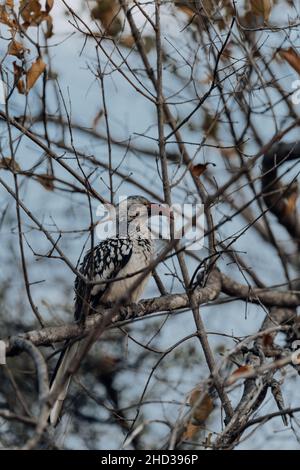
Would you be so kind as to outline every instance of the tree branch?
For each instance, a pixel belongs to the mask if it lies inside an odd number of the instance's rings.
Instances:
[[[287,291],[283,292],[269,288],[254,288],[250,286],[244,285],[239,283],[222,273],[221,275],[222,281],[222,291],[229,296],[234,296],[239,299],[246,300],[253,303],[262,303],[268,306],[289,307],[291,308],[300,305],[300,295],[293,291]]]
[[[20,334],[17,338],[26,339],[36,346],[48,346],[53,343],[84,336],[94,330],[102,322],[104,313],[107,317],[114,308],[102,309],[102,312],[88,317],[84,325],[74,323],[44,328],[39,330],[34,330]],[[155,312],[172,311],[184,308],[189,308],[189,300],[187,295],[182,292],[177,294],[170,294],[160,297],[144,300],[138,303],[137,306],[128,307],[128,315],[132,318],[148,315]],[[221,277],[218,270],[214,270],[210,275],[204,288],[197,288],[195,291],[195,298],[199,305],[213,300],[217,298],[220,292],[221,286]],[[15,346],[15,337],[3,339],[6,345],[6,355],[13,355],[18,352]],[[114,325],[118,321],[122,319],[122,315],[118,314],[114,319]]]

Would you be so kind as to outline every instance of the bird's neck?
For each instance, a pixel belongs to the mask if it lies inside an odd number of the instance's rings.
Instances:
[[[132,238],[136,238],[151,239],[151,233],[148,227],[148,219],[138,218],[131,221],[128,225],[128,235]]]

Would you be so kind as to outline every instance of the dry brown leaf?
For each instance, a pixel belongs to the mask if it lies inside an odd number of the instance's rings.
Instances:
[[[30,24],[33,21],[41,14],[41,6],[38,0],[21,0],[20,3],[19,12],[24,21]]]
[[[191,19],[195,16],[195,11],[186,3],[188,2],[180,1],[175,1],[175,6],[182,11]]]
[[[190,422],[191,423],[188,423],[183,434],[183,440],[189,440],[193,439],[196,434],[200,429],[200,427],[196,425],[195,425]]]
[[[232,50],[233,44],[232,42],[228,42],[228,43],[223,51],[221,55],[225,60],[229,60],[233,56],[233,52]]]
[[[298,197],[298,190],[294,190],[287,198],[284,199],[285,204],[283,212],[283,216],[287,216],[291,214],[295,211]]]
[[[25,94],[25,84],[23,79],[19,79],[21,80],[18,80],[17,85],[18,92],[21,94]]]
[[[21,171],[21,169],[17,162],[13,159],[10,157],[2,157],[0,160],[0,169],[4,169],[13,171],[17,172]]]
[[[262,339],[262,341],[263,347],[268,348],[268,347],[272,347],[273,345],[273,336],[270,334],[265,334]]]
[[[191,393],[190,397],[189,402],[191,406],[196,406],[193,412],[193,418],[199,425],[203,425],[213,410],[214,406],[213,401],[210,395],[206,392],[203,393],[202,387],[196,387]],[[198,405],[197,403],[200,399],[200,403]]]
[[[5,3],[5,5],[11,9],[14,7],[14,0],[6,0]]]
[[[53,191],[54,189],[54,179],[52,175],[46,174],[40,174],[39,176],[38,174],[36,178],[40,184],[45,188],[50,191]]]
[[[205,164],[199,164],[195,165],[191,168],[191,172],[195,177],[199,177],[201,175],[206,171],[208,165],[207,163]]]
[[[13,28],[17,25],[16,24],[15,20],[11,18],[6,10],[4,5],[0,5],[0,23],[6,24],[8,26],[12,28]]]
[[[25,85],[23,80],[21,77],[23,76],[24,72],[23,68],[20,66],[15,62],[13,62],[13,66],[14,72],[15,82],[18,90],[20,94],[24,94],[25,92]]]
[[[186,5],[178,5],[178,8],[186,14],[189,18],[189,19],[193,19],[194,16],[195,18],[195,13],[191,8]]]
[[[287,61],[291,67],[293,67],[300,75],[300,57],[296,51],[291,47],[290,48],[285,50],[283,49],[281,49],[278,51],[280,56],[281,57]]]
[[[188,15],[189,19],[193,19],[193,17],[197,17],[198,12],[199,13],[196,8],[192,8],[193,3],[188,0],[179,0],[175,1],[175,6],[186,14]],[[215,12],[217,3],[216,0],[202,0],[201,3],[201,15],[204,17],[209,17]],[[225,3],[224,1],[223,4]]]
[[[216,12],[217,6],[219,2],[216,0],[202,0],[202,4],[204,12],[206,16],[210,17]]]
[[[152,50],[155,44],[155,38],[150,36],[146,36],[142,38],[142,42],[144,47],[145,52],[148,53]],[[133,36],[131,35],[127,35],[129,36],[125,36],[121,37],[119,42],[122,46],[132,49],[135,45],[135,40]]]
[[[131,35],[127,36],[123,36],[121,39],[120,37],[120,44],[128,48],[132,48],[135,44],[135,40],[133,36]]]
[[[104,113],[103,109],[100,109],[97,113],[93,121],[93,129],[95,130],[98,124]]]
[[[119,16],[120,8],[119,3],[115,0],[97,0],[97,4],[92,10],[92,18],[100,20],[101,23],[104,29],[106,34],[113,36],[115,36],[121,31],[122,27],[122,22]]]
[[[235,370],[230,376],[227,380],[227,385],[231,385],[235,383],[238,380],[243,377],[248,373],[254,371],[253,366],[249,365],[244,365]]]
[[[210,414],[211,414],[214,408],[213,400],[209,394],[200,386],[193,388],[190,394],[189,399],[189,403],[193,408],[191,419],[187,425],[183,435],[183,439],[188,440],[193,438],[198,431],[202,428]]]
[[[263,17],[264,21],[268,21],[272,8],[272,1],[270,0],[250,0],[251,10],[251,12],[255,14],[256,16],[260,16]]]
[[[257,24],[258,20],[256,16],[250,11],[246,11],[244,15],[239,16],[239,21],[241,25],[245,28],[253,28],[258,25]]]
[[[24,21],[24,25],[23,25],[25,28],[29,26],[37,26],[48,16],[47,12],[42,11],[41,6],[38,0],[21,0],[19,10],[20,14]]]
[[[45,8],[47,13],[49,13],[52,8],[54,4],[54,0],[46,0],[46,3]]]
[[[208,165],[212,164],[211,165],[215,166],[215,164],[210,162],[206,162],[208,163],[201,164],[197,164],[191,167],[191,173],[196,177],[198,177],[203,174],[206,170],[208,166]]]
[[[26,74],[26,92],[28,93],[40,76],[44,71],[46,67],[46,65],[41,58],[38,58],[32,65]]]
[[[18,65],[16,61],[13,62],[14,72],[15,80],[19,79],[24,73],[24,71],[22,67]]]
[[[28,50],[24,48],[23,44],[13,39],[10,43],[8,47],[8,54],[13,55],[21,59],[24,55],[25,51],[27,51]]]
[[[53,34],[53,20],[51,16],[49,15],[45,17],[45,18],[47,25],[47,30],[45,34],[45,36],[48,40]]]

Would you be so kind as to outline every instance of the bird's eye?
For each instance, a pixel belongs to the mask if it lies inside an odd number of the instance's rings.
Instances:
[[[135,216],[139,216],[140,214],[139,210],[138,212],[136,212]]]

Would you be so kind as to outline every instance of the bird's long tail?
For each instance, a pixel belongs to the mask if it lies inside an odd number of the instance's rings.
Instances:
[[[72,369],[72,365],[77,362],[77,358],[86,346],[86,339],[84,339],[71,344],[62,352],[53,375],[51,382],[50,393],[55,389],[59,388],[60,390],[58,397],[53,406],[50,412],[49,419],[50,423],[54,426],[56,426],[59,420],[64,401],[67,395],[68,389],[71,383],[72,375],[69,374]]]

